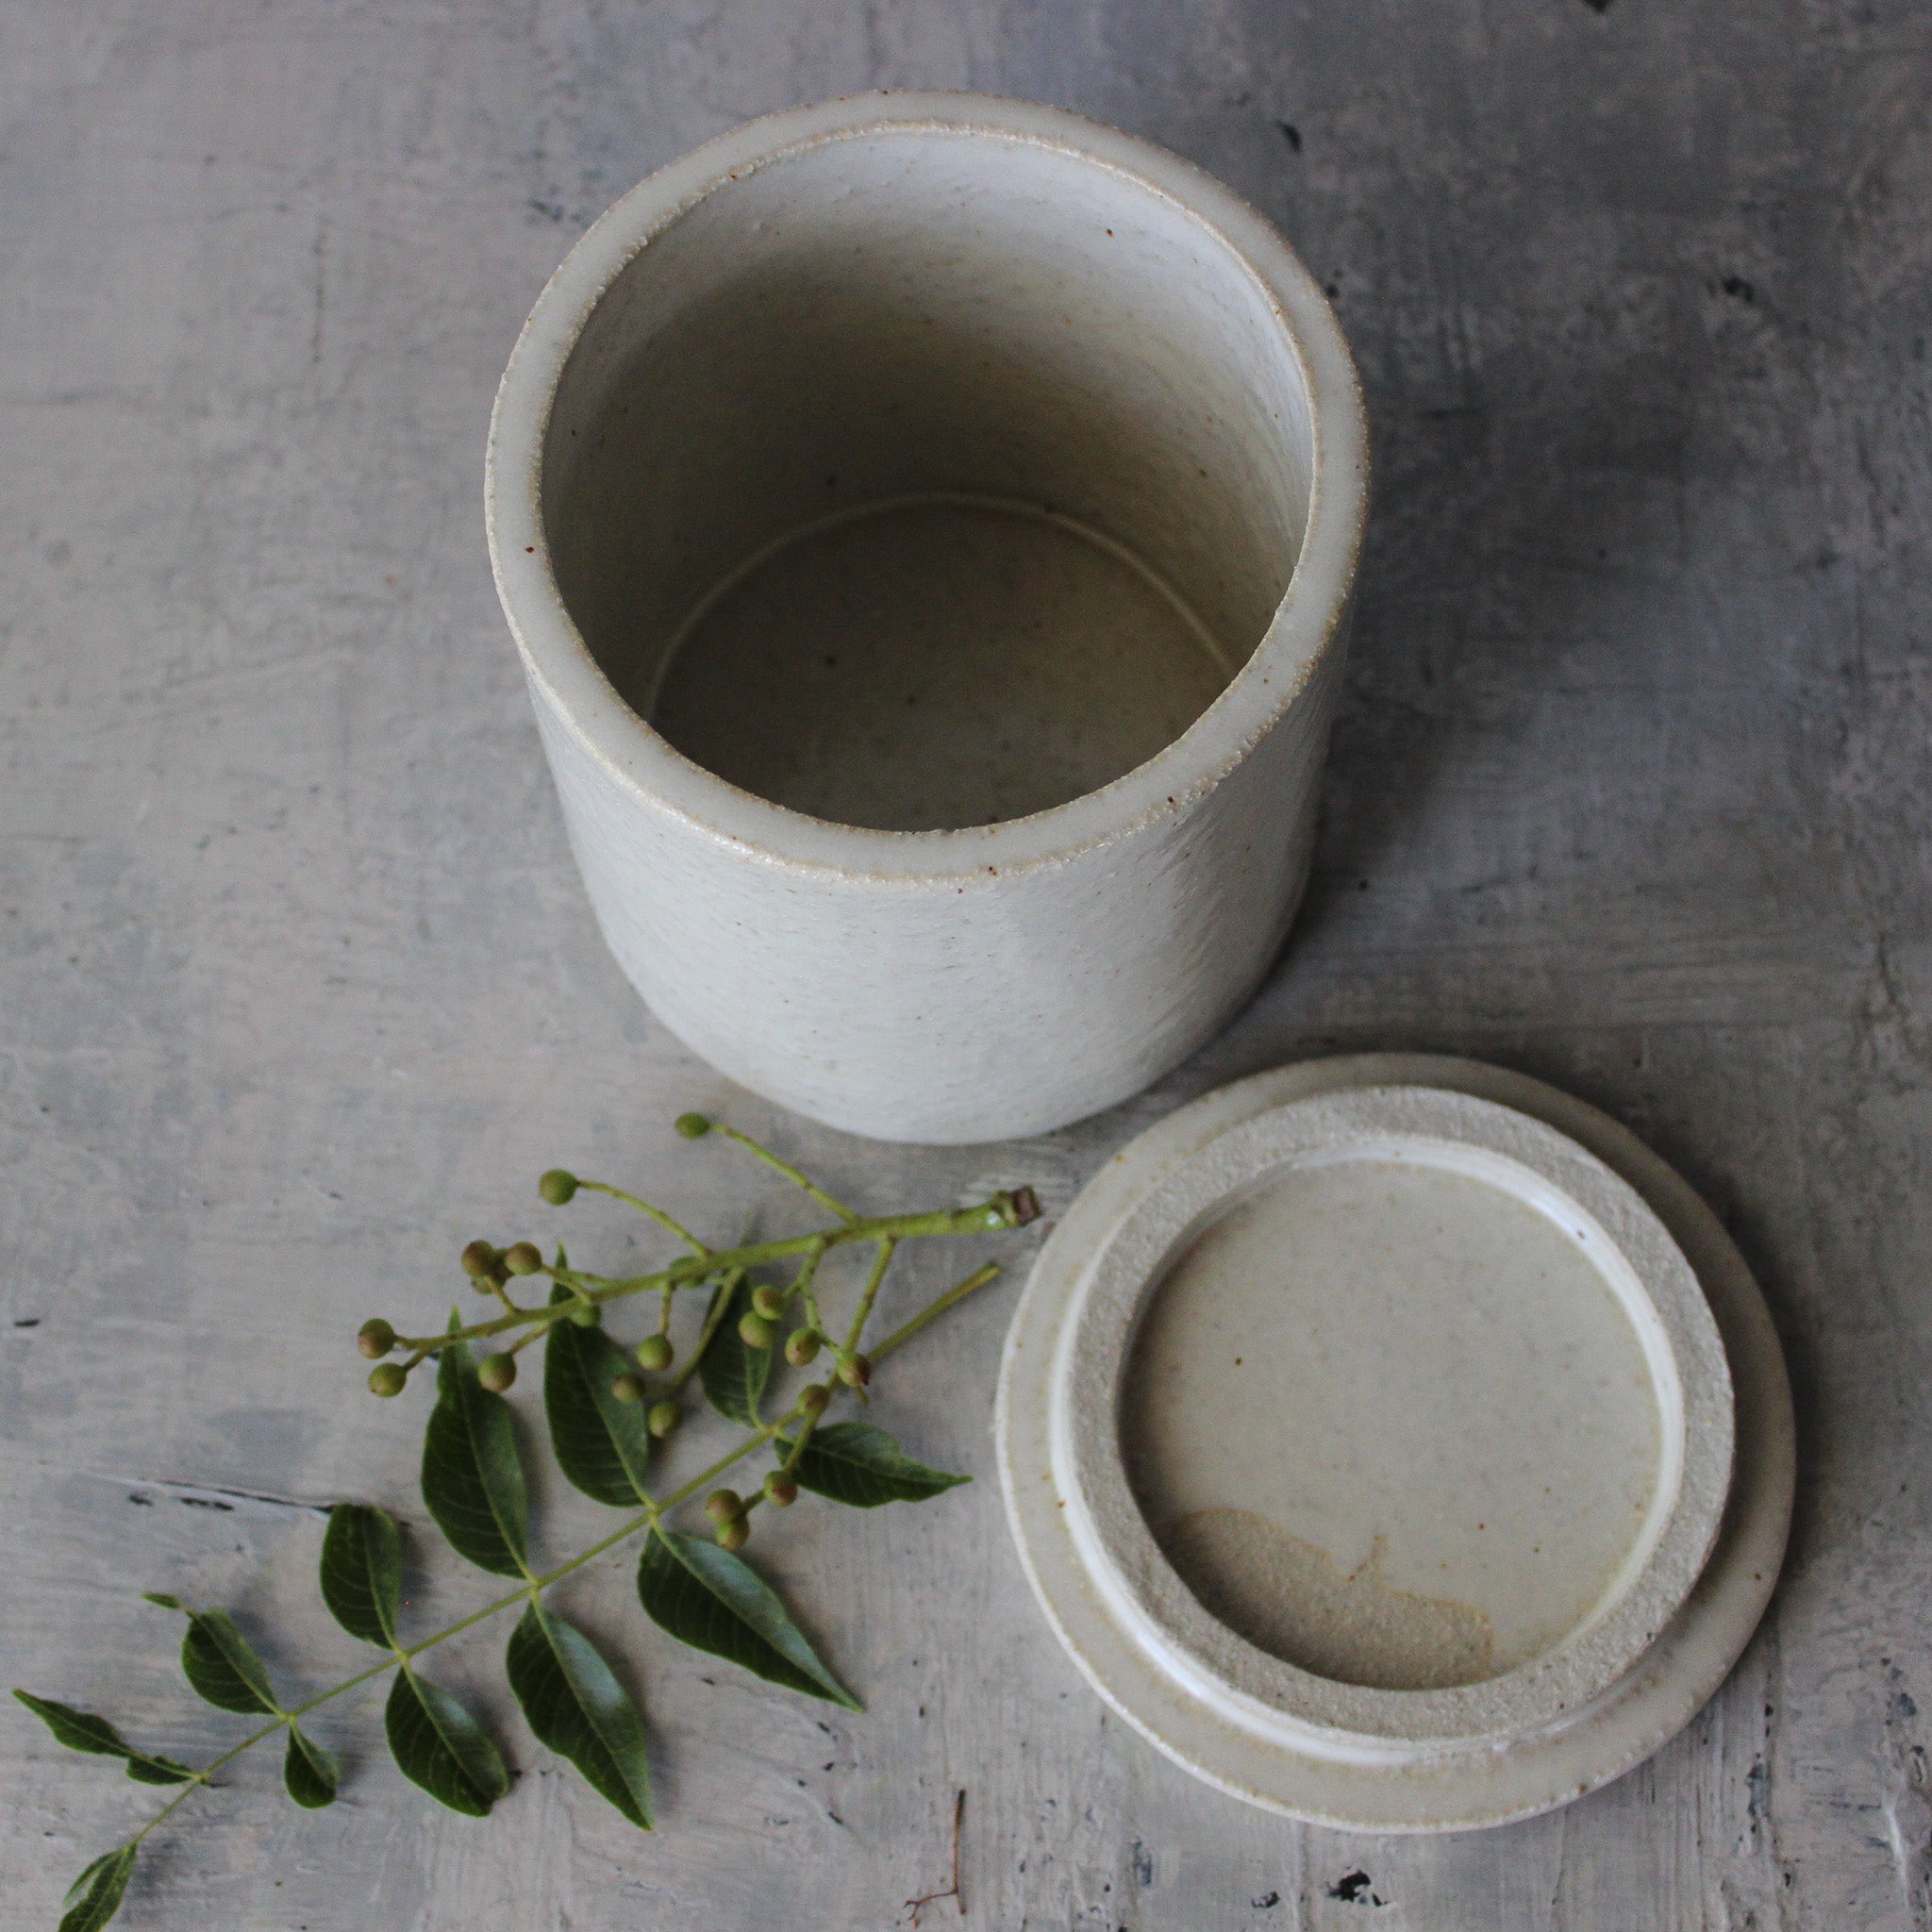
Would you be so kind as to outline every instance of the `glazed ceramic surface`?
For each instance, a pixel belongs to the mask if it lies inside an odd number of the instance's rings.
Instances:
[[[1053,1127],[1130,1094],[1201,1042],[1247,997],[1278,946],[1302,889],[1367,491],[1363,418],[1348,354],[1322,294],[1264,219],[1174,156],[1057,110],[968,95],[891,94],[794,109],[724,137],[644,183],[587,233],[539,301],[505,375],[492,429],[488,496],[492,556],[578,860],[608,941],[659,1017],[733,1078],[821,1120],[885,1138],[963,1141]]]
[[[1535,1082],[1464,1062],[1382,1056],[1289,1068],[1209,1095],[1159,1124],[1107,1167],[1054,1233],[1016,1317],[1002,1374],[998,1431],[1009,1515],[1034,1587],[1074,1658],[1110,1703],[1168,1753],[1224,1790],[1299,1816],[1368,1829],[1436,1829],[1501,1822],[1566,1801],[1646,1756],[1708,1696],[1751,1631],[1775,1574],[1791,1498],[1790,1407],[1774,1340],[1742,1261],[1680,1182],[1612,1123]]]

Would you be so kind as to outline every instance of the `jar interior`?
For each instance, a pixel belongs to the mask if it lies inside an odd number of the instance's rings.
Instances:
[[[1253,654],[1289,587],[1307,523],[1313,458],[1307,392],[1286,326],[1257,277],[1217,233],[1151,186],[1066,149],[1004,136],[918,125],[870,130],[800,148],[712,188],[634,256],[589,316],[558,383],[541,482],[544,528],[559,592],[587,646],[625,702],[688,758],[762,798],[836,823],[901,832],[960,827],[1022,817],[1101,788],[1174,742]]]

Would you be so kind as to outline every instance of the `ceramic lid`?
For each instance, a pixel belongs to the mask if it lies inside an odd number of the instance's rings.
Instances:
[[[998,1424],[1009,1517],[1041,1600],[1094,1685],[1156,1742],[1208,1779],[1294,1814],[1383,1830],[1493,1822],[1561,1802],[1645,1755],[1709,1692],[1754,1624],[1782,1546],[1790,1492],[1789,1396],[1761,1306],[1735,1252],[1681,1183],[1610,1121],[1535,1082],[1466,1062],[1383,1057],[1287,1068],[1197,1101],[1124,1150],[1077,1201],[1043,1251],[1008,1343]],[[1739,1541],[1739,1495],[1756,1502]]]

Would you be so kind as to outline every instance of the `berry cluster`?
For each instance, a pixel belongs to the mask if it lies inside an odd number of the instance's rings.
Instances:
[[[683,1260],[648,1275],[621,1280],[571,1269],[560,1247],[553,1263],[526,1238],[501,1248],[479,1237],[463,1247],[459,1263],[476,1292],[495,1297],[504,1313],[489,1321],[436,1337],[401,1338],[388,1320],[373,1318],[358,1330],[358,1346],[374,1362],[368,1387],[378,1396],[394,1397],[407,1388],[410,1372],[452,1341],[517,1334],[508,1346],[491,1348],[475,1363],[478,1381],[490,1393],[504,1394],[517,1383],[517,1354],[558,1321],[596,1327],[606,1302],[654,1290],[662,1296],[658,1327],[635,1345],[632,1360],[607,1384],[611,1398],[624,1405],[645,1403],[644,1427],[659,1442],[675,1434],[686,1413],[678,1394],[698,1365],[696,1355],[673,1382],[654,1389],[646,1377],[666,1377],[677,1363],[668,1326],[675,1296],[681,1288],[708,1287],[714,1310],[697,1345],[697,1357],[711,1344],[719,1320],[737,1303],[735,1290],[754,1265],[796,1258],[796,1269],[787,1285],[757,1284],[734,1324],[738,1342],[759,1357],[779,1348],[788,1365],[803,1370],[826,1353],[833,1381],[861,1395],[872,1380],[873,1362],[858,1344],[898,1242],[922,1236],[986,1232],[1026,1225],[1041,1210],[1031,1189],[1022,1188],[970,1208],[912,1216],[862,1218],[758,1143],[693,1111],[675,1122],[676,1134],[692,1141],[718,1131],[775,1170],[837,1216],[833,1224],[816,1234],[724,1251],[710,1249],[663,1210],[621,1189],[554,1168],[540,1176],[538,1193],[551,1207],[568,1206],[581,1191],[605,1194],[634,1207],[684,1241],[692,1252]],[[749,1535],[748,1513],[760,1501],[788,1506],[798,1492],[792,1471],[832,1393],[828,1382],[808,1386],[798,1398],[806,1420],[787,1457],[749,1504],[728,1490],[715,1491],[708,1507],[720,1544],[740,1549]],[[858,1241],[875,1243],[874,1262],[845,1336],[837,1338],[827,1325],[815,1291],[819,1266],[831,1248]],[[555,1285],[544,1305],[518,1303],[509,1284],[537,1275]]]

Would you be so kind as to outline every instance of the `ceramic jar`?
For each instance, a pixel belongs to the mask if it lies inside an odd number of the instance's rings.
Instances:
[[[1131,1095],[1212,1035],[1250,995],[1278,949],[1303,889],[1367,495],[1365,424],[1350,357],[1321,291],[1268,222],[1197,168],[1148,144],[1056,109],[964,94],[882,93],[786,111],[725,135],[643,182],[586,233],[541,296],[507,368],[491,426],[487,495],[491,557],[579,865],[606,940],[658,1017],[727,1075],[795,1110],[873,1137],[955,1143],[1046,1130]]]

